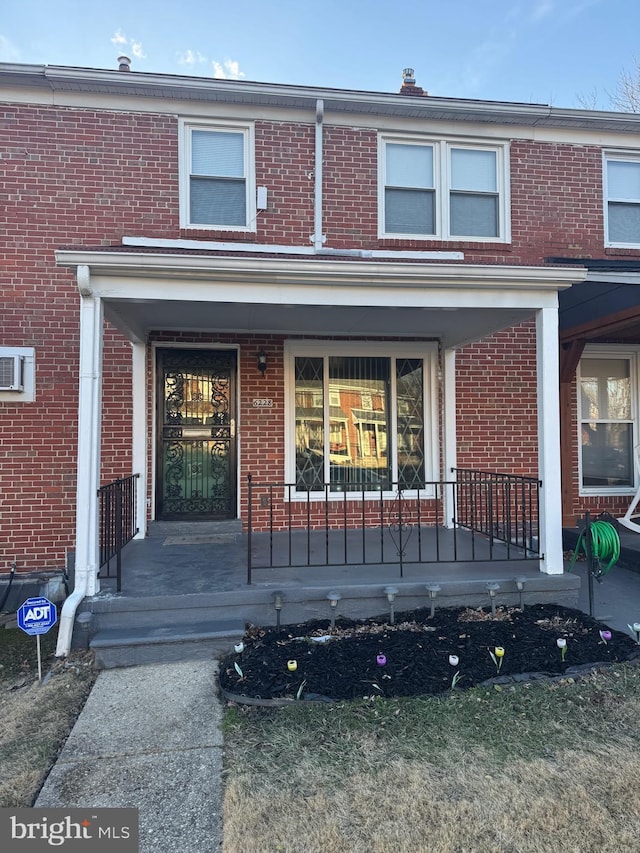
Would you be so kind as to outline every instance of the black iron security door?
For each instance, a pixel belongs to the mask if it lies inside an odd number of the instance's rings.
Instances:
[[[159,349],[157,353],[158,399],[158,429],[156,517],[160,519],[230,519],[236,517],[236,479],[235,396],[236,354],[228,351]]]

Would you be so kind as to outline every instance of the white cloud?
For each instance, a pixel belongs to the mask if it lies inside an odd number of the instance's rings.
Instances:
[[[7,62],[16,62],[20,61],[20,50],[6,37],[0,34],[0,61]]]
[[[135,39],[129,38],[119,28],[111,38],[111,42],[121,50],[128,49],[132,56],[138,59],[145,59],[146,57],[143,51],[142,43]]]
[[[198,51],[194,51],[189,49],[182,54],[178,54],[178,63],[183,65],[192,66],[198,64],[203,64],[207,62],[207,58]]]
[[[112,44],[119,46],[123,46],[128,44],[128,40],[126,36],[118,29],[111,39]]]
[[[554,6],[553,0],[537,0],[531,14],[531,20],[538,21],[546,17],[553,12]]]
[[[131,44],[132,52],[135,58],[141,59],[145,59],[146,55],[144,54],[141,42],[132,41]]]
[[[245,76],[245,74],[239,70],[239,65],[238,61],[227,59],[226,58],[222,64],[214,60],[212,61],[213,73],[213,77],[217,79],[238,79]]]

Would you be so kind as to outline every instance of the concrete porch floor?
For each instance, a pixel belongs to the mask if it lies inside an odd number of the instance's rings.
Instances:
[[[253,570],[251,586],[247,584],[247,538],[237,523],[179,523],[159,522],[151,524],[147,538],[130,542],[123,551],[122,592],[116,593],[115,578],[101,577],[101,593],[82,602],[74,634],[74,646],[92,645],[101,666],[118,666],[155,661],[210,657],[212,653],[228,650],[243,633],[247,624],[276,625],[275,594],[282,598],[281,625],[331,617],[328,592],[336,591],[341,595],[334,615],[357,618],[381,615],[390,611],[384,587],[396,586],[395,612],[430,606],[427,584],[439,584],[436,601],[438,607],[490,605],[487,582],[497,583],[496,604],[519,605],[520,597],[514,578],[524,578],[524,603],[552,602],[577,607],[580,585],[578,574],[548,575],[540,571],[538,560],[490,560],[486,540],[477,537],[473,545],[476,555],[488,558],[474,562],[405,563],[400,577],[400,566],[391,562],[347,565],[259,568]],[[267,534],[254,535],[252,552],[256,560],[263,560],[269,548]],[[440,557],[452,554],[453,540],[451,531],[438,530]],[[471,536],[464,531],[457,531],[457,557],[471,554]],[[274,549],[274,562],[285,562],[289,553],[286,534]],[[344,542],[336,531],[332,544],[344,555]],[[355,541],[347,556],[356,560],[360,544]],[[433,553],[433,542],[424,541],[425,553]],[[497,546],[492,555],[505,556],[504,546]],[[384,559],[396,559],[387,545]],[[407,558],[416,546],[416,539],[407,550]]]

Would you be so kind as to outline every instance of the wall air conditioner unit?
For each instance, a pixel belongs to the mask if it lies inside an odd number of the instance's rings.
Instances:
[[[16,391],[20,392],[24,390],[24,356],[16,355],[0,356],[0,391]]]

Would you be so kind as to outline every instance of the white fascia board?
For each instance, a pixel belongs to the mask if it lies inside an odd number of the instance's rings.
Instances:
[[[599,272],[596,270],[589,270],[587,275],[585,281],[599,283],[627,284],[640,285],[640,271],[632,272],[630,271],[626,272],[622,271],[618,272]]]
[[[401,263],[395,262],[316,259],[269,258],[158,254],[128,252],[124,253],[91,251],[57,250],[56,261],[59,266],[73,268],[84,266],[89,267],[93,289],[97,277],[137,280],[143,278],[164,279],[191,281],[204,280],[209,286],[218,281],[229,286],[240,282],[272,286],[321,284],[360,287],[371,289],[378,287],[389,288],[400,285],[410,288],[456,288],[510,290],[560,290],[584,280],[587,272],[584,267],[550,267],[495,265],[470,265],[454,263]]]

